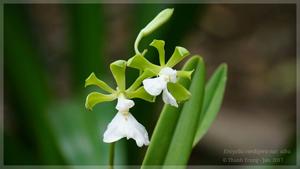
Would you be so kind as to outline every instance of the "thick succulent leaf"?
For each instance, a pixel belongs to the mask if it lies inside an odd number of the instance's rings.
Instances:
[[[164,66],[165,64],[165,48],[164,50],[165,42],[162,40],[153,40],[153,41],[150,45],[154,47],[158,50],[159,56],[159,61],[161,66]]]
[[[149,69],[145,69],[143,72],[134,82],[126,91],[133,91],[137,89],[141,84],[144,79],[151,77],[156,75],[154,72]]]
[[[178,77],[182,77],[186,78],[191,79],[191,76],[194,70],[190,71],[179,70],[181,71],[177,71],[177,75]]]
[[[206,85],[205,89],[205,93],[203,106],[199,120],[198,126],[193,145],[195,146],[200,140],[208,130],[212,123],[216,117],[218,112],[219,112],[222,102],[225,90],[227,77],[227,65],[222,63],[214,73]]]
[[[145,69],[149,69],[150,70],[156,74],[158,74],[160,70],[160,66],[158,66],[154,64],[153,64],[146,59],[146,58],[139,54],[136,54],[136,55],[129,59],[127,63],[127,66],[130,67],[138,69],[144,71]]]
[[[172,9],[169,8],[162,11],[149,23],[142,29],[137,37],[137,38],[134,45],[135,50],[136,54],[140,54],[139,50],[138,49],[139,42],[140,42],[142,38],[150,34],[167,21],[169,20],[173,13],[173,11],[175,9]]]
[[[186,49],[182,47],[178,46],[177,46],[174,51],[172,55],[168,61],[166,65],[166,66],[171,67],[173,67],[181,61],[187,56],[191,53]]]
[[[116,91],[114,90],[108,85],[103,81],[97,78],[94,73],[90,73],[92,74],[85,80],[85,87],[92,85],[96,85],[97,86],[105,91],[110,92],[108,93],[113,93]]]
[[[155,101],[155,97],[148,94],[145,90],[143,86],[141,86],[141,87],[134,91],[132,91],[126,92],[126,96],[131,99],[132,98],[139,98],[150,102],[154,102]]]
[[[97,92],[91,92],[86,98],[85,106],[88,110],[92,110],[92,109],[96,104],[104,102],[111,101],[115,99],[116,99],[116,94],[110,94],[108,95]]]
[[[198,121],[202,107],[204,91],[205,79],[205,66],[202,58],[196,56],[196,57],[192,58],[195,70],[189,90],[192,94],[190,99],[186,102],[184,104],[181,111],[169,148],[163,165],[179,165],[178,168],[185,168],[192,150],[192,147],[196,130],[198,125]]]
[[[168,83],[168,89],[172,95],[176,100],[177,102],[181,102],[189,99],[191,95],[191,93],[184,87],[180,84],[178,83]]]
[[[148,166],[153,165],[160,166],[164,164],[164,161],[166,156],[168,152],[169,146],[173,137],[173,134],[175,130],[182,107],[180,104],[178,108],[165,104],[163,109],[161,113],[151,138],[150,144],[148,148],[143,162],[142,169],[146,169],[147,167]],[[200,65],[200,57],[196,56],[186,61],[188,62],[184,65],[183,70],[188,71],[199,69]],[[179,78],[178,83],[183,85],[183,87],[188,88],[190,87],[191,81],[185,78]],[[196,81],[198,79],[199,81],[199,77],[195,77]]]
[[[110,64],[110,69],[116,82],[119,89],[119,90],[124,91],[126,88],[125,74],[126,66],[126,61],[124,60],[118,60]]]

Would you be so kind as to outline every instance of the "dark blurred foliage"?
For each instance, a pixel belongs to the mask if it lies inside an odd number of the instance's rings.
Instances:
[[[295,150],[296,116],[296,6],[291,4],[266,5],[196,4],[167,4],[104,4],[73,5],[69,4],[4,4],[4,158],[5,164],[108,164],[108,145],[102,142],[102,134],[115,113],[114,103],[99,104],[92,113],[84,110],[84,101],[89,89],[84,89],[84,80],[92,72],[102,79],[114,85],[108,64],[117,59],[129,59],[133,54],[133,44],[139,30],[145,26],[158,12],[167,7],[175,8],[174,14],[170,21],[156,32],[142,41],[141,48],[147,48],[153,38],[166,40],[167,57],[171,55],[175,46],[184,46],[193,54],[199,54],[205,58],[209,74],[222,62],[229,64],[229,79],[222,109],[212,127],[203,139],[196,147],[191,156],[190,164],[223,164],[224,149],[282,149]],[[137,105],[131,112],[147,129],[151,136],[162,105],[156,105],[135,99]],[[117,143],[117,164],[141,164],[146,148],[138,148],[133,140],[123,140]],[[146,57],[154,62],[158,60],[154,49],[150,47]],[[128,68],[128,85],[137,75],[138,71]],[[291,156],[278,164],[291,164],[295,162],[295,156]]]

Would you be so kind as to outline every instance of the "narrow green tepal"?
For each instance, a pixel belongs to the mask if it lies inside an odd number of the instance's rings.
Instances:
[[[85,106],[88,110],[92,110],[92,109],[95,105],[99,103],[111,101],[115,99],[116,99],[117,95],[115,94],[104,94],[96,92],[91,92],[87,97],[86,99]]]
[[[172,55],[168,61],[166,65],[166,66],[171,67],[175,66],[177,64],[187,56],[191,53],[186,49],[182,47],[178,46],[177,46],[174,51]]]
[[[185,87],[178,83],[168,83],[168,89],[174,98],[179,102],[187,100],[190,98],[191,94]]]
[[[192,64],[195,64],[195,71],[193,75],[191,84],[189,90],[192,94],[190,99],[186,102],[184,104],[182,109],[175,129],[174,134],[169,147],[168,152],[165,159],[163,168],[168,167],[168,165],[178,165],[177,169],[178,168],[184,168],[188,161],[191,152],[196,130],[198,125],[198,121],[202,107],[204,91],[205,77],[205,66],[203,61],[201,57],[197,56],[193,58]]]
[[[175,129],[178,122],[178,118],[179,118],[182,107],[181,103],[179,107],[180,108],[176,108],[168,105],[165,105],[162,111],[156,126],[152,135],[152,137],[142,165],[142,169],[147,169],[148,166],[156,165],[157,167],[163,165],[166,156],[168,152],[169,146],[172,140]],[[190,59],[186,63],[183,68],[183,70],[187,71],[198,70],[196,72],[203,71],[199,69],[204,66],[199,65],[202,61],[199,56],[195,56]],[[178,82],[186,88],[189,88],[191,81],[186,78],[179,78]],[[193,81],[199,79],[195,74],[193,77]],[[194,83],[196,82],[191,82]]]
[[[108,84],[101,80],[97,78],[95,74],[94,73],[90,73],[92,74],[85,80],[85,87],[92,85],[95,85],[107,92],[109,93],[113,93],[115,92]]]
[[[126,83],[125,79],[126,81],[125,75],[126,65],[126,61],[124,60],[118,60],[110,64],[110,69],[116,82],[118,87],[119,87],[119,90],[124,91],[125,91],[126,87]]]
[[[199,121],[196,134],[193,145],[194,146],[196,145],[208,130],[212,123],[216,117],[218,112],[219,112],[222,102],[225,90],[227,78],[227,65],[222,63],[214,73],[206,85],[205,89],[205,93],[203,106],[199,120]]]

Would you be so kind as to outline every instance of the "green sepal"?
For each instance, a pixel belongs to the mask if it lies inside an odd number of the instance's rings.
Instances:
[[[97,78],[95,74],[93,73],[95,72],[91,73],[89,77],[85,80],[85,87],[92,85],[95,85],[107,92],[112,93],[113,93],[116,91],[113,89],[107,84],[103,81]]]
[[[152,71],[149,69],[145,69],[142,73],[133,83],[126,91],[133,91],[137,89],[141,84],[144,79],[155,76],[156,74]]]
[[[191,80],[192,72],[193,74],[194,70],[189,71],[179,70],[181,71],[177,71],[177,76],[180,77],[187,78]]]
[[[151,44],[150,45],[154,47],[158,50],[159,56],[159,61],[161,66],[164,66],[165,64],[165,48],[164,50],[165,42],[162,40],[155,40],[157,39],[153,40]]]
[[[126,61],[124,60],[118,60],[110,64],[110,69],[116,82],[119,89],[119,90],[124,91],[126,88],[125,75],[126,65]]]
[[[86,100],[85,105],[86,109],[91,110],[92,110],[92,109],[96,104],[104,102],[111,101],[117,98],[117,95],[115,94],[104,94],[97,92],[91,92],[86,98]]]
[[[191,53],[186,49],[182,47],[178,46],[177,46],[174,51],[172,55],[168,61],[166,65],[166,66],[170,67],[174,67],[177,64],[187,56]]]
[[[151,102],[155,102],[155,96],[152,96],[148,94],[145,90],[143,86],[141,86],[141,87],[134,91],[130,91],[126,92],[126,96],[131,99],[134,98],[138,98]]]
[[[127,66],[130,67],[138,69],[144,71],[145,69],[149,69],[150,70],[156,74],[158,74],[161,68],[159,67],[161,66],[158,66],[154,64],[153,64],[146,59],[146,58],[139,54],[137,54],[131,58],[127,61]]]
[[[180,102],[188,100],[190,98],[191,94],[185,87],[178,83],[168,83],[167,87],[169,91],[176,100],[178,102]]]

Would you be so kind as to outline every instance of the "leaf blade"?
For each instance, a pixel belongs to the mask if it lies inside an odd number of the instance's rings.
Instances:
[[[188,161],[191,152],[195,134],[196,129],[202,106],[203,100],[204,91],[205,77],[205,66],[203,61],[201,57],[196,56],[197,62],[198,62],[192,80],[189,90],[192,94],[191,98],[184,104],[179,117],[173,136],[169,149],[164,162],[164,166],[169,165],[181,165],[177,167],[185,168],[185,166]]]
[[[218,112],[219,112],[222,102],[225,90],[227,78],[227,65],[225,64],[221,64],[217,69],[211,77],[206,86],[205,91],[204,103],[199,120],[199,122],[194,141],[193,146],[195,146],[200,140],[208,130],[212,123],[216,117]]]

